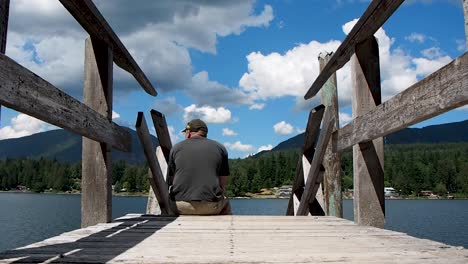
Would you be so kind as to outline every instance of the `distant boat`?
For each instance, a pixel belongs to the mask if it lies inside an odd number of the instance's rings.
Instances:
[[[384,194],[386,198],[393,198],[397,196],[398,196],[398,195],[396,191],[393,187],[385,187],[384,190]]]

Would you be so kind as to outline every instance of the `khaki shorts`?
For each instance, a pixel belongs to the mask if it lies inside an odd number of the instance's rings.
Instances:
[[[177,210],[180,215],[232,215],[230,204],[228,198],[221,200],[217,202],[201,201],[176,201]]]

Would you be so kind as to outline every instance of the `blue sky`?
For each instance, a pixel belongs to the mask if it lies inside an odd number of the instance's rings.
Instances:
[[[225,144],[232,158],[243,157],[271,147],[303,131],[306,124],[308,111],[319,103],[317,97],[305,102],[302,97],[318,74],[318,53],[335,51],[371,1],[359,0],[319,0],[299,1],[287,0],[265,1],[150,1],[100,0],[95,3],[159,92],[157,97],[148,96],[132,77],[114,65],[114,101],[115,121],[122,125],[133,126],[138,111],[145,111],[148,120],[150,108],[165,112],[174,143],[180,141],[183,135],[179,132],[190,118],[199,117],[208,122],[209,137]],[[376,34],[380,47],[383,100],[388,99],[465,52],[465,38],[462,1],[444,0],[407,0]],[[11,0],[7,55],[70,94],[81,100],[83,81],[84,39],[88,36],[56,0]],[[24,136],[56,128],[2,106],[0,139]],[[345,125],[351,119],[349,67],[345,66],[338,74],[338,89],[340,104],[340,124]],[[464,107],[415,125],[419,127],[468,119],[468,109]]]

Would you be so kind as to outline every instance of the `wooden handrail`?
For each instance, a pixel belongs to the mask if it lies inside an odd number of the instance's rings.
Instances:
[[[354,52],[355,45],[365,40],[376,32],[395,11],[401,4],[405,0],[373,0],[359,20],[331,58],[307,92],[304,97],[306,100],[315,96],[332,74],[341,68],[349,61],[351,56]]]
[[[1,82],[0,91],[0,104],[42,120],[49,123],[71,131],[99,142],[106,143],[120,150],[127,152],[131,150],[131,138],[128,131],[114,123],[108,120],[103,116],[84,104],[55,87],[32,72],[17,63],[5,55],[0,54],[0,78]]]
[[[114,61],[117,65],[131,74],[132,74],[146,92],[151,95],[155,96],[158,94],[149,80],[113,30],[91,0],[81,0],[77,1],[73,0],[59,0],[62,4],[90,35],[104,41],[107,45],[113,49]]]
[[[340,152],[358,143],[365,142],[384,136],[422,121],[459,107],[468,104],[468,52],[467,52],[450,63],[402,92],[363,115],[356,118],[344,127],[334,132],[333,137],[333,148],[334,152]]]

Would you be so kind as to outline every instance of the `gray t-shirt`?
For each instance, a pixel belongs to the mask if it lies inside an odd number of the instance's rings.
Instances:
[[[228,154],[226,148],[218,142],[202,137],[195,136],[185,140],[175,145],[171,150],[168,165],[167,181],[171,188],[170,193],[172,198],[177,201],[219,201],[223,196],[222,190],[219,184],[219,176],[229,176]]]

